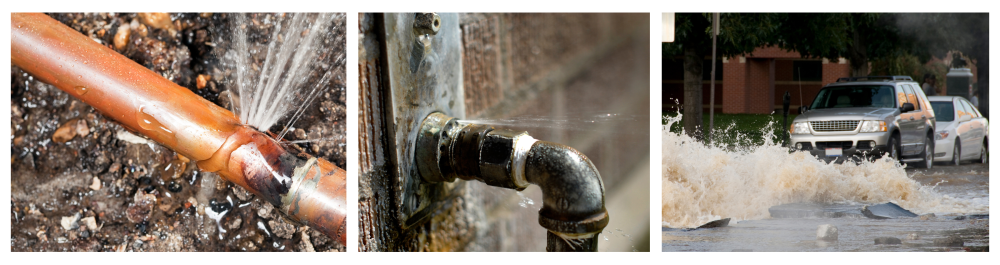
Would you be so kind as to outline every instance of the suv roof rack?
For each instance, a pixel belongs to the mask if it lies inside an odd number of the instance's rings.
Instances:
[[[898,80],[905,81],[914,81],[910,76],[904,76],[898,75],[900,76],[872,76],[850,77],[846,77],[838,78],[837,82],[863,81],[889,80],[894,81]]]

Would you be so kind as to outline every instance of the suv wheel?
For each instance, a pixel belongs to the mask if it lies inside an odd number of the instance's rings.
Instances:
[[[953,164],[957,166],[960,165],[961,157],[961,150],[960,139],[956,138],[956,139],[953,150],[953,158],[952,160]]]
[[[929,169],[933,167],[934,143],[933,138],[927,137],[929,138],[925,138],[924,146],[925,146],[923,153],[919,156],[923,157],[923,161],[920,162],[920,164],[916,165],[917,167]]]
[[[900,145],[898,140],[898,136],[893,136],[889,138],[887,146],[889,147],[889,150],[887,154],[889,157],[898,162],[899,160],[899,155]]]

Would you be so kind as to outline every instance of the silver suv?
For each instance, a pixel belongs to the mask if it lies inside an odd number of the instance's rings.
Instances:
[[[828,84],[820,90],[812,104],[801,108],[790,129],[791,146],[796,150],[808,151],[813,155],[826,161],[842,162],[849,159],[866,158],[877,158],[887,155],[899,161],[925,168],[932,168],[934,149],[934,136],[936,121],[933,110],[920,86],[908,76],[868,76],[862,77],[839,78],[836,83]]]

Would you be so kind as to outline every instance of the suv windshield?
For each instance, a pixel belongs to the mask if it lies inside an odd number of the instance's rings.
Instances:
[[[820,91],[810,108],[811,109],[844,108],[866,107],[885,108],[895,108],[896,104],[892,86],[880,85],[869,85],[867,86],[838,86],[825,88]]]
[[[936,120],[939,122],[949,122],[954,120],[954,107],[952,101],[930,101],[931,105],[934,111]]]

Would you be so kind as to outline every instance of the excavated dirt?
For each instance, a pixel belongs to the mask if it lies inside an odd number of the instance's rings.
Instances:
[[[344,251],[344,246],[313,229],[292,222],[282,213],[245,190],[210,173],[199,171],[195,163],[145,138],[132,136],[117,123],[59,89],[41,82],[14,65],[11,74],[11,251]],[[219,95],[229,93],[214,50],[227,46],[224,28],[231,28],[229,14],[187,14],[153,15],[89,13],[85,14],[50,14],[54,18],[207,99],[227,107]],[[285,140],[325,139],[317,142],[293,145],[289,148],[324,158],[345,169],[345,92],[344,78],[345,18],[342,14],[334,22],[327,41],[334,41],[322,57],[338,74],[294,126],[298,128],[285,136]],[[255,14],[247,26],[257,42],[264,42],[272,27],[265,22],[281,14]],[[283,128],[277,125],[269,131],[276,133]]]

